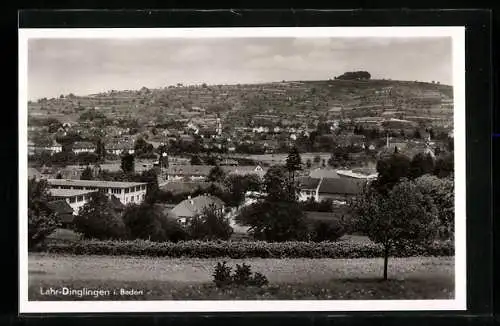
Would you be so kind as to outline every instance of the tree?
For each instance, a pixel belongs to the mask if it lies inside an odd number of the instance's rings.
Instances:
[[[380,191],[385,193],[393,187],[397,183],[403,178],[408,177],[410,168],[410,160],[406,155],[395,153],[387,157],[382,158],[377,161],[377,167],[376,167],[378,174],[377,180],[372,184]]]
[[[112,209],[107,195],[102,192],[98,191],[91,194],[91,198],[80,210],[78,215],[74,217],[75,231],[82,233],[83,237],[87,239],[95,238],[100,240],[111,239],[123,239],[127,237],[125,226],[121,217]]]
[[[93,178],[93,174],[92,170],[88,165],[82,172],[81,176],[80,177],[81,180],[92,180]]]
[[[197,155],[193,155],[191,158],[190,164],[193,165],[201,165],[202,163],[202,162],[199,156]]]
[[[46,180],[37,181],[34,177],[33,179],[28,180],[28,247],[30,250],[35,248],[39,245],[43,243],[47,236],[53,233],[60,223],[56,216],[50,211],[47,205],[49,199],[48,184]]]
[[[171,241],[176,242],[182,240],[187,240],[188,236],[186,232],[178,222],[165,216],[159,207],[149,203],[145,202],[140,205],[130,205],[127,207],[123,216],[123,220],[130,238],[135,239],[145,239],[153,241]]]
[[[135,143],[134,148],[134,153],[139,157],[149,157],[154,156],[154,148],[152,144],[148,143],[142,138],[138,138]]]
[[[217,240],[215,239],[227,240],[232,236],[233,231],[228,218],[224,217],[223,213],[213,204],[204,209],[200,215],[189,220],[187,229],[191,238],[205,240]]]
[[[432,174],[434,171],[434,159],[430,154],[418,153],[413,158],[410,163],[409,176],[410,178],[414,179],[426,174]]]
[[[134,155],[127,153],[123,155],[121,159],[121,170],[125,173],[133,173],[135,169],[135,160]]]
[[[266,200],[243,208],[240,213],[235,219],[239,224],[249,226],[249,232],[256,240],[274,241],[278,242],[296,240],[306,240],[308,235],[308,225],[304,214],[299,205],[295,202],[284,202],[286,201],[273,202]]]
[[[330,241],[336,241],[345,234],[345,228],[341,220],[319,220],[311,222],[310,239],[315,242]]]
[[[454,174],[454,152],[451,152],[438,158],[435,164],[434,174],[439,177],[442,178],[446,177],[451,176]]]
[[[245,195],[247,191],[259,191],[261,186],[259,176],[252,174],[248,175],[230,175],[226,177],[224,181],[225,193],[222,197],[224,197],[224,201],[230,206],[237,207],[241,205],[245,199]]]
[[[264,189],[267,194],[266,200],[272,202],[285,201],[290,202],[295,202],[297,199],[298,189],[295,183],[290,180],[286,177],[286,168],[282,166],[271,166],[268,170],[264,177],[264,181],[263,183]]]
[[[223,181],[225,177],[225,173],[223,169],[219,166],[217,165],[211,169],[207,178],[209,180],[207,181],[216,182],[221,182]]]
[[[96,150],[95,152],[98,157],[99,162],[100,161],[104,161],[106,154],[105,145],[101,138],[98,138],[96,141]]]
[[[295,183],[295,172],[299,170],[301,170],[301,165],[302,163],[299,151],[298,150],[294,145],[290,150],[287,157],[286,162],[286,168],[288,171],[290,180],[288,181],[288,185],[290,188],[288,193],[292,195],[294,191],[295,191],[293,187]]]
[[[162,215],[159,209],[148,203],[144,203],[140,205],[134,205],[134,204],[127,206],[123,216],[123,221],[127,229],[127,233],[131,239],[145,239],[153,241],[166,241],[167,239],[164,231],[162,227],[162,219],[167,218]]]
[[[414,180],[421,193],[432,198],[433,201],[437,208],[438,217],[440,224],[438,229],[441,237],[447,239],[452,239],[454,235],[455,198],[454,193],[454,181],[452,177],[441,178],[431,175],[424,175]]]
[[[157,172],[154,168],[142,172],[140,176],[138,181],[147,183],[147,187],[145,199],[146,202],[151,204],[155,202],[157,198],[157,195],[159,191],[158,176]]]
[[[415,182],[405,180],[395,186],[385,195],[379,193],[368,187],[350,204],[354,214],[354,222],[357,231],[364,233],[373,241],[382,245],[384,256],[384,274],[383,279],[387,281],[388,258],[394,250],[409,244],[421,244],[431,242],[435,237],[438,223],[436,207],[431,199],[423,194]]]

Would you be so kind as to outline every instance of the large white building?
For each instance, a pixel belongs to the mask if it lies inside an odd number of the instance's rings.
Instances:
[[[54,189],[77,190],[85,190],[89,191],[91,190],[95,191],[96,190],[103,191],[104,193],[113,195],[120,200],[120,202],[126,205],[130,203],[139,204],[143,202],[145,198],[147,185],[146,183],[134,182],[96,181],[98,180],[78,180],[56,179],[47,179],[52,192]]]
[[[65,200],[73,210],[73,215],[78,215],[80,208],[86,204],[90,199],[91,193],[92,193],[98,190],[86,190],[64,189],[57,188],[55,189],[50,189],[49,193],[54,199]]]

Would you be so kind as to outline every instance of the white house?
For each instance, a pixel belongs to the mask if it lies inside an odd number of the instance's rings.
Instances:
[[[319,201],[319,188],[322,181],[322,178],[321,178],[302,177],[304,178],[299,178],[299,185],[300,189],[299,196],[299,201],[307,201],[311,199],[315,201]]]
[[[55,179],[47,179],[51,191],[55,189],[68,190],[98,190],[108,194],[110,194],[119,199],[122,204],[126,205],[130,203],[140,204],[144,201],[148,184],[137,182],[118,182],[90,180],[77,180]]]

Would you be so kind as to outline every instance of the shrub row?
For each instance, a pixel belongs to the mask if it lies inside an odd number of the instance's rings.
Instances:
[[[383,257],[382,247],[374,243],[338,242],[293,242],[271,243],[260,241],[243,242],[189,241],[175,243],[169,242],[152,242],[143,240],[125,241],[104,241],[91,240],[71,243],[49,243],[42,250],[49,253],[83,255],[114,255],[166,257],[216,258],[220,257],[239,258],[251,258],[255,257],[264,258],[370,258]],[[454,243],[450,241],[440,241],[428,246],[406,246],[393,252],[390,256],[397,257],[424,256],[454,256]]]

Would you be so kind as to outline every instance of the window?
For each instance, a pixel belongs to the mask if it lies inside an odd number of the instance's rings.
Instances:
[[[125,188],[125,193],[129,193],[130,189],[129,188]]]
[[[135,188],[135,191],[139,191],[140,189],[139,185],[138,187],[137,185]]]
[[[131,197],[131,202],[134,202],[134,196]]]
[[[69,201],[71,202],[69,203],[75,203],[76,202],[76,198],[74,197],[70,197]]]
[[[83,195],[82,197],[81,195],[77,197],[77,201],[79,202],[84,200]]]
[[[137,202],[138,201],[140,200],[140,196],[138,194],[136,197]]]

